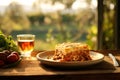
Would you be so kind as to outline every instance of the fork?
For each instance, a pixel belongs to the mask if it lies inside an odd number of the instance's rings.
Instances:
[[[110,53],[108,54],[111,59],[112,59],[114,67],[115,66],[119,66],[119,65],[115,57],[112,53]]]

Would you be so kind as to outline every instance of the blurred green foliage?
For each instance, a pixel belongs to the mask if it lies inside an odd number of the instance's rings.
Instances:
[[[11,32],[18,31],[16,32],[23,31],[25,33],[30,32],[35,32],[33,33],[40,32],[36,34],[41,36],[37,36],[36,45],[37,43],[37,49],[53,49],[54,47],[57,43],[68,42],[81,42],[89,44],[89,45],[91,48],[92,49],[97,49],[97,11],[95,8],[94,10],[88,7],[89,8],[85,9],[77,11],[78,12],[74,14],[70,13],[63,13],[60,11],[59,10],[55,12],[47,13],[45,14],[40,11],[38,12],[25,14],[21,6],[16,3],[11,3],[6,10],[5,14],[0,16],[1,17],[2,17],[0,21],[0,29],[7,34],[10,34]],[[53,2],[52,4],[54,5],[57,1],[58,2],[62,3],[67,6],[64,8],[70,10],[72,3],[76,0],[49,0]],[[85,1],[90,5],[90,1],[88,0]],[[47,3],[48,0],[42,0],[45,1]],[[34,5],[34,7],[36,6],[38,5]],[[40,3],[41,1],[37,2]],[[11,27],[12,28],[10,28],[7,27]],[[45,37],[45,39],[42,38]]]
[[[30,23],[22,8],[21,6],[14,2],[10,4],[6,9],[5,13],[4,14],[0,14],[0,28],[4,33],[8,35],[14,30],[23,30],[31,28],[30,27]]]

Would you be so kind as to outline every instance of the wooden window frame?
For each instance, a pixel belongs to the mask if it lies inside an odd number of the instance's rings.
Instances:
[[[103,12],[104,14],[103,10],[104,12],[103,8],[104,10],[103,3],[104,0],[98,0],[98,8],[97,6],[98,14],[98,33],[97,37],[98,43],[98,49],[103,49],[103,45],[104,47],[103,42],[103,18],[104,20],[103,16]],[[120,5],[120,0],[116,0],[116,4],[115,9],[116,13],[115,11],[115,24],[114,31],[114,35],[113,39],[114,37],[114,42],[113,42],[115,46],[116,49],[120,49],[120,35],[119,37],[120,33],[120,9],[119,11]]]

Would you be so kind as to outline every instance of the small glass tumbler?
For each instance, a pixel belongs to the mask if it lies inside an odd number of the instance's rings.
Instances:
[[[21,34],[17,35],[17,40],[19,51],[20,49],[21,56],[26,57],[30,57],[31,55],[32,50],[33,52],[34,47],[35,35],[31,34]]]

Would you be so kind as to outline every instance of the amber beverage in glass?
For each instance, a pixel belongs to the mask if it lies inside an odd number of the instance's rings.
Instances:
[[[17,39],[18,47],[20,51],[22,56],[25,57],[30,57],[31,55],[32,50],[33,52],[34,46],[35,35],[31,34],[19,34],[18,36],[17,34]]]

